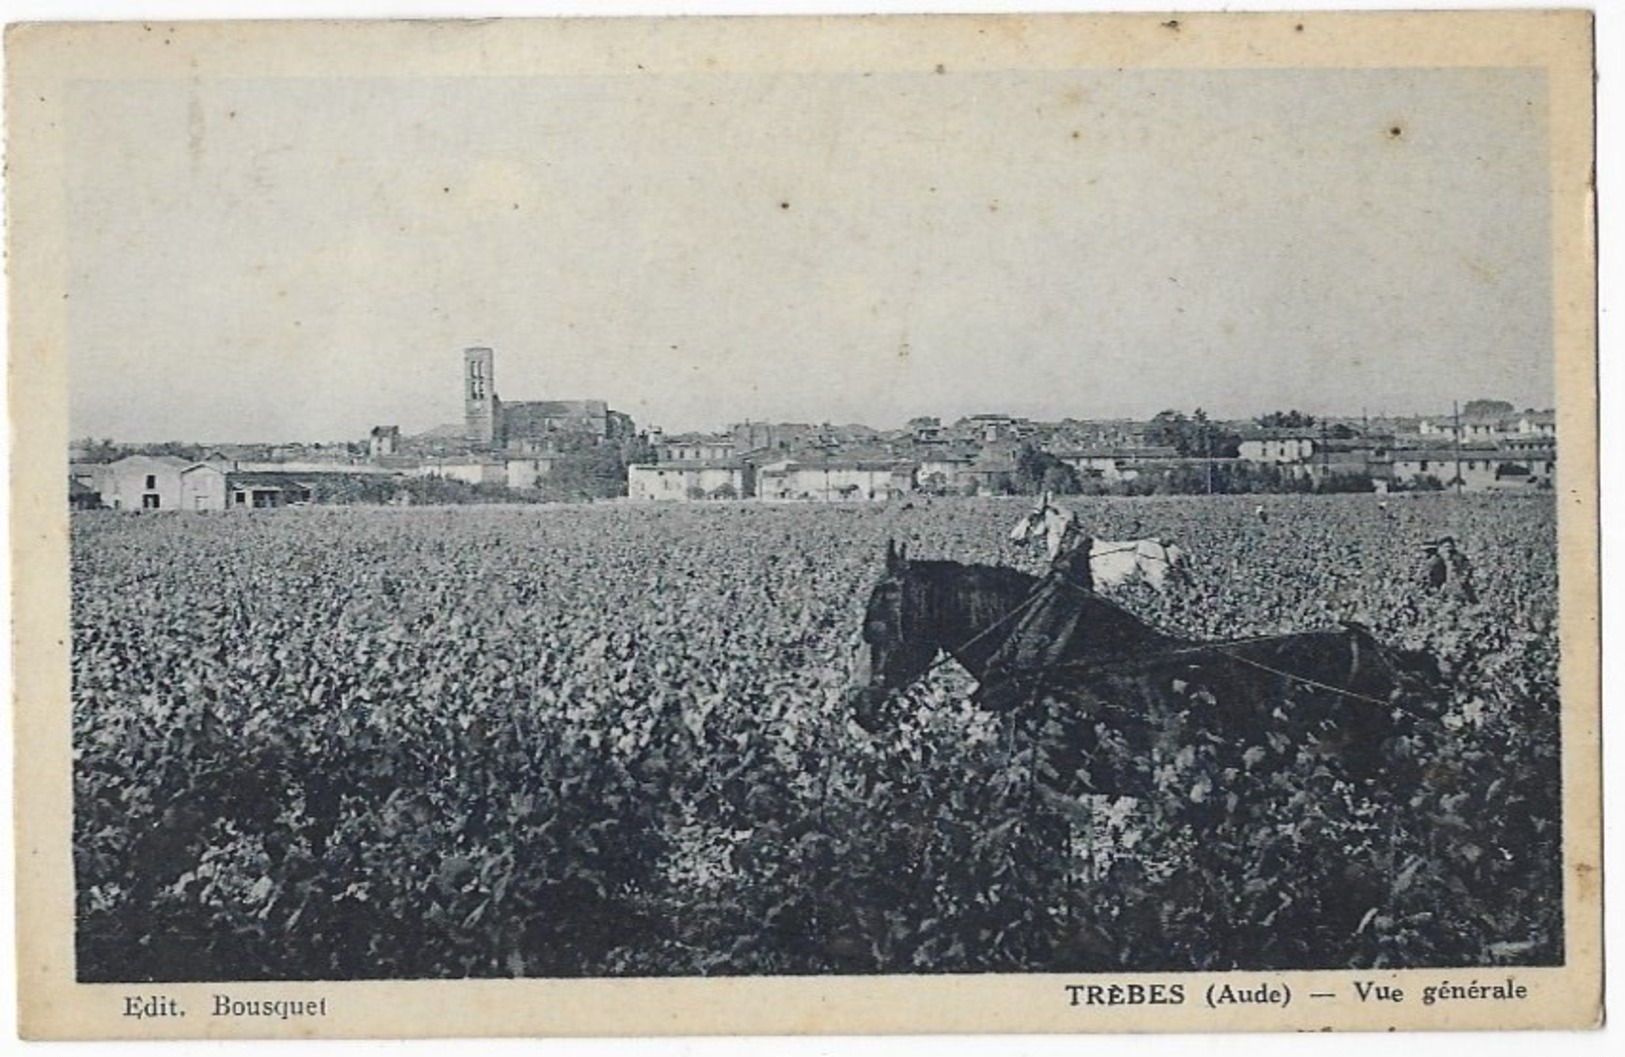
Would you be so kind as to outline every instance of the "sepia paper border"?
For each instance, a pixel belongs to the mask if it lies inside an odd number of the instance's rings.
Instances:
[[[414,1037],[674,1034],[1206,1032],[1234,1030],[1584,1028],[1602,1015],[1596,316],[1591,18],[1583,11],[409,22],[40,24],[7,32],[8,252],[11,284],[12,551],[19,972],[21,1033],[30,1038]],[[654,72],[960,70],[1087,67],[1537,67],[1547,71],[1550,113],[1554,331],[1562,459],[1558,471],[1566,849],[1564,968],[1476,970],[1481,982],[1514,974],[1530,997],[1520,1003],[1446,1002],[1377,1007],[1301,997],[1321,988],[1347,992],[1354,973],[1114,974],[1108,982],[1134,984],[1182,982],[1187,1001],[1169,1006],[1072,1007],[1066,985],[1104,981],[1079,975],[232,984],[232,996],[328,999],[320,1020],[213,1019],[203,1014],[218,985],[81,985],[74,982],[66,501],[62,464],[68,443],[65,303],[70,247],[63,198],[63,92],[73,79],[624,73],[635,62]],[[1210,983],[1281,983],[1296,997],[1284,1007],[1213,1009],[1200,1000]],[[197,1013],[189,1018],[134,1021],[121,1015],[122,1000],[147,989],[174,996]],[[1447,980],[1465,984],[1463,971],[1409,970],[1357,974],[1415,993]]]

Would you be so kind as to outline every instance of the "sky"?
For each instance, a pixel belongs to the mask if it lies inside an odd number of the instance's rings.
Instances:
[[[454,78],[258,79],[78,83],[68,99],[70,428],[74,436],[232,441],[356,439],[380,423],[414,432],[461,420],[462,348],[483,343],[496,349],[496,390],[506,400],[602,398],[646,427],[713,430],[747,419],[899,425],[913,416],[1003,411],[1041,419],[1149,416],[1166,407],[1244,419],[1280,407],[1325,414],[1438,413],[1480,396],[1549,408],[1554,388],[1544,79],[1531,69],[934,71],[915,72]]]

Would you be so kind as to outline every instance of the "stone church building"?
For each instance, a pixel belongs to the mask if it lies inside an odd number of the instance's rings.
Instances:
[[[577,450],[583,447],[622,443],[635,435],[635,424],[629,415],[610,409],[604,400],[567,400],[503,402],[497,393],[494,372],[494,350],[488,347],[470,347],[464,353],[465,438],[475,449],[497,453],[530,454]]]

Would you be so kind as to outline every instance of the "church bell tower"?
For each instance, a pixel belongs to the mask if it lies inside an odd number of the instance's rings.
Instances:
[[[488,347],[468,347],[464,353],[465,421],[465,438],[471,442],[487,448],[492,446],[497,435],[499,407],[494,384],[494,351]]]

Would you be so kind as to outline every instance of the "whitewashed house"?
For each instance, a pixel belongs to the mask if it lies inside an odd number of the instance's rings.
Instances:
[[[747,463],[730,460],[688,460],[628,465],[628,495],[630,499],[646,501],[684,501],[718,498],[744,498],[753,495],[752,469]]]
[[[103,501],[106,506],[122,510],[170,510],[183,509],[181,473],[193,463],[176,456],[131,455],[108,465],[104,476]]]
[[[1316,439],[1313,433],[1302,431],[1266,431],[1244,437],[1239,444],[1238,457],[1252,462],[1282,465],[1306,463],[1312,459],[1316,451]]]
[[[873,501],[898,497],[914,490],[918,464],[907,462],[829,459],[825,460],[786,460],[762,466],[757,475],[757,493],[761,498],[774,500]]]

